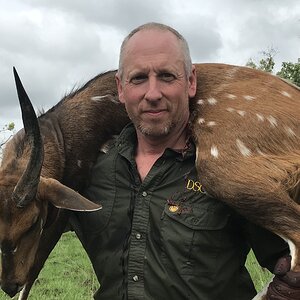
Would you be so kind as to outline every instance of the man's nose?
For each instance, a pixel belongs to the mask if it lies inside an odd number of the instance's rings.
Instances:
[[[161,99],[162,97],[162,93],[160,87],[159,81],[155,77],[153,78],[149,78],[148,84],[148,88],[145,95],[145,99],[149,101],[157,101]]]

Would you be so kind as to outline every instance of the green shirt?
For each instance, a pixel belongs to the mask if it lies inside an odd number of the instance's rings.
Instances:
[[[195,147],[192,142],[187,150],[181,152],[167,149],[155,163],[145,179],[141,181],[137,171],[134,156],[136,137],[134,128],[131,124],[125,128],[107,154],[101,154],[94,167],[89,187],[86,192],[87,197],[103,206],[102,210],[90,213],[79,213],[75,215],[76,231],[90,258],[101,286],[94,299],[109,300],[133,299],[178,300],[190,299],[205,300],[251,300],[256,293],[252,282],[244,264],[251,246],[262,265],[272,268],[277,258],[287,251],[287,246],[281,239],[237,216],[231,209],[221,202],[208,196],[201,184],[201,173],[198,180],[195,167]]]

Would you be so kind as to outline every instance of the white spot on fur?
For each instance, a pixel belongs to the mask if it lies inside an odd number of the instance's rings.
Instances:
[[[230,99],[235,99],[238,97],[235,95],[231,94],[227,94],[227,98]]]
[[[100,151],[106,154],[106,152],[107,154],[111,146],[118,136],[117,135],[113,135],[111,139],[106,141],[100,148]]]
[[[212,98],[208,98],[207,100],[210,105],[216,105],[217,101],[215,98],[211,97]]]
[[[101,101],[109,96],[108,93],[107,95],[97,96],[95,96],[91,97],[91,100],[94,101]]]
[[[205,123],[205,119],[203,118],[199,118],[198,121],[199,124],[204,124]]]
[[[256,148],[257,153],[263,156],[265,156],[265,154],[258,148]]]
[[[264,121],[264,116],[262,115],[257,113],[256,115],[259,121]]]
[[[207,124],[207,126],[215,126],[216,124],[216,122],[214,121],[209,121]]]
[[[251,101],[255,99],[256,97],[249,95],[244,95],[243,98],[248,101]]]
[[[271,114],[267,119],[271,125],[273,127],[277,126],[277,121]]]
[[[292,136],[296,136],[296,134],[290,127],[286,126],[284,126],[285,129],[288,135],[289,136],[294,137]]]
[[[286,97],[291,98],[291,95],[286,91],[281,91],[281,94]]]
[[[237,112],[240,116],[244,117],[242,116],[245,116],[246,112],[241,110],[237,110]]]
[[[82,166],[82,161],[81,160],[77,160],[77,165],[80,169]]]
[[[230,107],[229,106],[226,110],[229,112],[234,112],[236,110],[234,108]]]
[[[100,102],[106,100],[110,101],[117,104],[121,104],[120,103],[117,97],[114,97],[114,96],[110,94],[106,94],[106,95],[99,96],[95,96],[91,97],[92,102],[93,101],[97,101],[95,102],[99,101]]]
[[[102,145],[102,148],[101,146],[100,151],[106,154],[108,152],[111,141],[110,139],[109,141]]]
[[[203,105],[204,104],[204,100],[203,99],[199,99],[197,102],[198,105]]]
[[[219,152],[216,146],[212,146],[211,149],[211,155],[216,158],[218,158],[219,154]]]
[[[250,156],[251,154],[250,148],[249,150],[241,140],[237,139],[236,142],[236,144],[238,148],[243,156]]]

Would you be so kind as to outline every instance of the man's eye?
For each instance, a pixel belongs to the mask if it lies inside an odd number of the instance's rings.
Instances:
[[[174,80],[175,78],[176,77],[172,74],[168,73],[163,73],[159,75],[160,79],[164,80],[162,81],[170,82]]]
[[[136,75],[138,76],[134,76],[131,80],[131,83],[135,84],[139,84],[142,83],[147,80],[147,76],[145,75]]]

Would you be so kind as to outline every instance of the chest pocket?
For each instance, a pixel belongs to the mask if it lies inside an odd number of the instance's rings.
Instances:
[[[183,195],[178,195],[177,199],[165,205],[162,219],[161,236],[163,240],[164,250],[164,262],[168,268],[176,268],[175,271],[182,275],[212,275],[217,268],[218,257],[227,249],[233,246],[232,233],[229,228],[230,209],[220,202],[203,195],[201,197],[193,195],[183,202],[179,200]]]
[[[164,212],[168,217],[177,222],[191,229],[198,230],[219,230],[223,228],[227,223],[229,212],[221,203],[220,205],[213,203],[215,204],[205,206],[199,205],[193,205],[191,208],[185,207],[182,208],[179,206],[167,204],[165,207]]]

